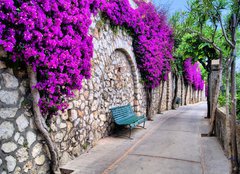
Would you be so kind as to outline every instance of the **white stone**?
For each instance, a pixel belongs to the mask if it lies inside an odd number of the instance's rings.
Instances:
[[[2,159],[0,159],[0,167],[2,164]]]
[[[27,134],[27,138],[28,146],[29,148],[32,144],[32,143],[36,141],[36,133],[35,135],[32,131],[28,131]]]
[[[102,114],[99,116],[99,117],[101,121],[105,122],[106,121],[107,121],[106,115]]]
[[[57,133],[55,137],[55,142],[62,142],[63,138],[64,138],[64,134],[60,132],[61,133]]]
[[[61,118],[64,120],[67,120],[68,118],[68,114],[69,113],[65,112],[61,114]]]
[[[98,107],[98,101],[96,100],[94,100],[92,104],[92,108],[91,109],[92,111],[96,111]]]
[[[77,119],[78,115],[77,117],[77,111],[75,110],[71,110],[70,118],[69,118],[71,122],[72,122]]]
[[[23,145],[24,143],[24,138],[25,137],[21,136],[18,141],[18,144]]]
[[[15,168],[16,164],[16,159],[15,158],[11,156],[7,156],[5,159],[7,162],[7,166],[8,172],[12,172]]]
[[[40,154],[42,150],[42,145],[39,143],[38,143],[35,145],[34,146],[32,150],[32,155],[34,158]]]
[[[14,90],[16,91],[6,91],[2,90],[1,92],[0,90],[0,101],[6,104],[17,104],[19,96],[19,95],[18,91]]]
[[[85,106],[85,104],[86,103],[82,102],[80,108],[82,110],[84,110]]]
[[[71,102],[69,103],[68,104],[68,109],[72,109],[73,107],[73,103]]]
[[[26,88],[25,87],[21,85],[19,88],[19,89],[21,92],[21,94],[25,95],[26,93]]]
[[[32,114],[29,112],[25,112],[24,115],[28,117],[32,117]]]
[[[74,121],[74,127],[78,127],[76,126],[79,125],[80,121],[80,118],[78,118],[78,119]]]
[[[14,117],[18,109],[19,108],[1,108],[0,111],[0,117],[4,119],[9,118],[10,118]]]
[[[73,101],[74,107],[79,108],[81,103],[77,100],[75,101]]]
[[[9,153],[15,151],[17,149],[17,145],[16,144],[12,142],[7,142],[9,143],[4,143],[1,148],[5,153]]]
[[[53,122],[50,126],[51,130],[55,132],[56,130],[57,132],[57,128],[55,124]]]
[[[16,89],[17,88],[19,84],[17,78],[12,75],[7,73],[3,73],[2,75],[5,87],[7,88],[11,88]]]
[[[55,117],[56,121],[56,124],[59,125],[62,121],[60,117]]]
[[[18,126],[19,131],[22,132],[26,129],[24,128],[27,128],[29,124],[28,120],[27,119],[24,115],[20,115],[17,119],[16,122]]]
[[[28,161],[23,167],[23,171],[26,173],[28,173],[28,171],[32,169],[32,165],[33,166],[31,161]],[[38,172],[39,174],[39,171]]]
[[[14,127],[12,123],[6,121],[4,122],[0,125],[0,140],[3,139],[7,139],[13,136],[14,131]]]
[[[8,174],[6,173],[8,172],[4,171],[0,174]]]
[[[18,131],[16,134],[15,132],[14,139],[16,142],[18,141],[20,137],[20,133]]]
[[[15,171],[14,169],[14,174],[23,174],[21,172],[21,168],[20,167],[16,167]]]
[[[45,161],[45,157],[46,156],[43,155],[39,156],[36,158],[35,159],[36,164],[39,165],[43,165]]]
[[[16,154],[18,161],[18,162],[22,162],[26,161],[29,157],[28,153],[27,148],[22,148],[18,150],[17,150]]]
[[[94,94],[90,93],[89,98],[90,101],[93,100],[93,95]]]
[[[67,127],[66,123],[60,123],[60,128],[62,129]]]

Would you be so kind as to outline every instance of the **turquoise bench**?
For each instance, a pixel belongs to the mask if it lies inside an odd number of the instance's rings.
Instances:
[[[127,105],[114,107],[110,108],[110,110],[112,114],[112,116],[116,124],[120,126],[128,126],[130,131],[129,135],[129,139],[131,137],[131,133],[133,128],[134,128],[140,124],[143,123],[143,127],[142,125],[143,129],[145,126],[146,117],[144,115],[140,116],[137,116],[134,112],[130,104]]]

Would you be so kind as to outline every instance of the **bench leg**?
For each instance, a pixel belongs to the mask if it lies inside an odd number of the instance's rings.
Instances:
[[[129,130],[130,128],[129,133],[129,137],[131,140],[131,136],[132,130],[130,127]]]
[[[145,120],[143,123],[143,128],[145,128]]]

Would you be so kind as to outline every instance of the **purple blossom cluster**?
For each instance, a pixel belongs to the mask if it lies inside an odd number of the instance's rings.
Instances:
[[[185,60],[183,64],[184,73],[184,77],[186,81],[189,85],[193,85],[194,89],[197,90],[203,90],[204,88],[204,80],[202,78],[201,71],[199,65],[199,63],[197,62],[193,64],[192,65],[192,60],[193,59],[189,58]]]
[[[39,104],[44,114],[50,114],[56,112],[54,111],[67,108],[66,99],[73,96],[73,90],[77,89],[81,90],[81,85],[83,78],[90,78],[91,59],[93,54],[93,50],[92,37],[88,35],[88,30],[91,23],[91,5],[92,1],[80,0],[33,0],[29,1],[21,0],[0,0],[0,44],[4,49],[6,51],[12,54],[12,58],[15,62],[17,60],[24,61],[27,65],[31,65],[38,74],[38,83],[35,87],[40,91],[41,97]]]
[[[41,97],[39,105],[43,113],[50,115],[55,113],[59,110],[64,110],[67,106],[67,100],[74,96],[73,90],[80,90],[82,86],[82,80],[90,78],[91,60],[93,53],[93,48],[92,37],[88,33],[89,27],[91,23],[91,14],[96,14],[99,10],[106,14],[113,23],[130,29],[134,32],[134,50],[142,77],[147,88],[154,88],[159,85],[161,79],[166,80],[168,72],[170,71],[170,62],[172,58],[171,52],[173,47],[172,30],[167,23],[165,15],[156,11],[152,3],[138,2],[139,8],[135,9],[131,8],[128,0],[34,0],[0,0],[0,45],[10,54],[13,61],[21,61],[32,67],[38,75],[38,82],[36,86],[40,93]]]
[[[140,71],[144,82],[147,88],[154,88],[159,85],[161,80],[166,80],[167,76],[170,71],[170,62],[172,59],[172,50],[173,46],[172,29],[168,24],[166,20],[166,16],[162,13],[157,11],[151,3],[148,3],[137,1],[138,7],[137,9],[133,9],[130,5],[128,0],[109,0],[102,9],[102,10],[110,19],[114,24],[126,27],[130,29],[134,32],[134,37],[133,45],[135,54]]]

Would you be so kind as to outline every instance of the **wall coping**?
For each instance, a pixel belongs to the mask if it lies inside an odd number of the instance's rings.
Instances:
[[[218,112],[220,112],[222,116],[226,117],[226,108],[224,107],[219,107],[221,108],[217,108]],[[240,120],[236,120],[236,123],[239,127],[240,125]],[[229,115],[229,117],[230,117],[230,116]]]
[[[224,107],[218,107],[217,110],[226,116],[226,108]]]

